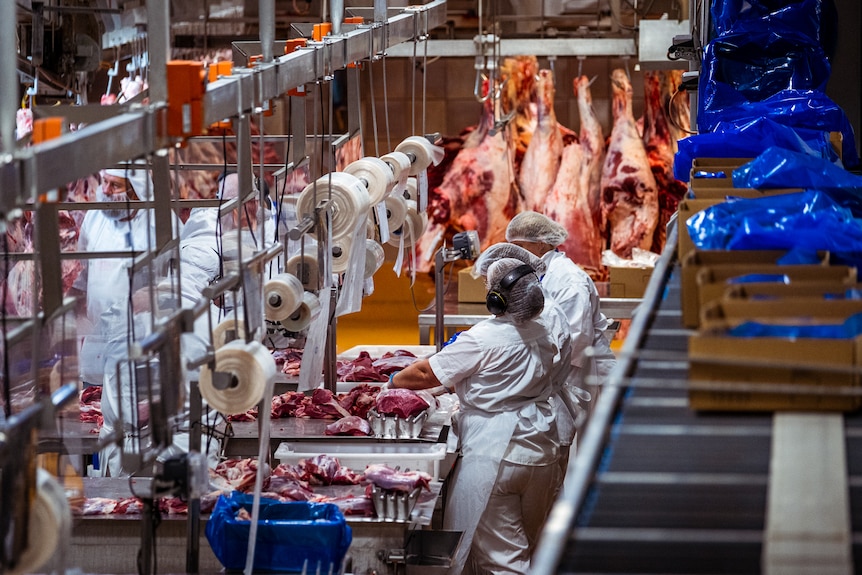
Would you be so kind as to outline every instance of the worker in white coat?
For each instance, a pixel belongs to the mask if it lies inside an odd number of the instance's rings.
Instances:
[[[518,213],[509,223],[506,232],[507,241],[525,249],[542,260],[548,268],[542,279],[542,285],[547,296],[553,299],[567,315],[573,340],[572,369],[569,380],[569,388],[581,404],[589,405],[590,397],[589,389],[598,389],[589,382],[603,383],[616,361],[604,332],[608,326],[608,320],[601,311],[599,294],[590,276],[557,248],[564,242],[568,235],[567,230],[561,225],[542,214],[532,211]],[[567,451],[560,460],[565,474],[568,463],[569,455]],[[571,444],[572,438],[563,439]],[[582,422],[575,422],[576,428]]]
[[[131,314],[131,294],[144,285],[136,285],[129,273],[130,257],[96,258],[88,260],[72,288],[86,295],[86,321],[79,321],[79,335],[83,335],[79,359],[82,380],[86,384],[103,385],[101,404],[104,422],[100,431],[100,441],[116,437],[122,403],[124,420],[130,420],[131,386],[127,382],[122,385],[117,376],[117,363],[128,357],[128,347],[133,338],[142,338],[149,328],[148,314]],[[155,223],[152,210],[138,209],[125,202],[153,199],[153,186],[147,169],[137,167],[104,170],[101,175],[101,184],[97,191],[97,200],[117,203],[117,209],[88,210],[80,228],[78,251],[85,252],[145,251],[155,246]],[[103,475],[121,475],[120,449],[116,444],[111,444],[100,452],[100,469]]]
[[[459,440],[461,457],[449,479],[451,486],[444,516],[444,528],[464,532],[450,573],[526,573],[541,530],[555,498],[552,489],[544,488],[559,481],[559,446],[556,430],[556,415],[549,399],[560,390],[561,370],[567,369],[570,361],[571,343],[565,317],[556,305],[545,300],[537,273],[543,271],[512,258],[494,261],[487,269],[488,308],[496,316],[478,323],[430,358],[420,360],[392,377],[390,386],[417,390],[442,386],[458,394],[460,408],[453,418],[453,429]]]

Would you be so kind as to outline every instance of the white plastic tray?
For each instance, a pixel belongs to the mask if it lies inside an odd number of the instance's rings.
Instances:
[[[393,345],[360,345],[348,349],[337,355],[338,359],[349,360],[357,358],[362,351],[366,351],[373,359],[378,359],[383,355],[388,352],[392,353],[398,350],[402,350],[411,352],[419,358],[425,358],[435,353],[436,349],[435,345],[405,345],[401,346]]]
[[[298,464],[300,460],[323,454],[338,458],[340,464],[356,472],[363,472],[367,465],[377,463],[386,464],[393,468],[398,467],[402,470],[414,470],[429,473],[434,480],[439,477],[440,463],[446,455],[446,445],[442,443],[374,443],[334,444],[330,442],[301,442],[282,442],[275,453],[275,457],[279,462],[292,465]]]

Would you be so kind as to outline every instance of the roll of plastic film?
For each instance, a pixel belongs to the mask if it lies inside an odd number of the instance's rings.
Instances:
[[[408,178],[404,188],[403,195],[406,200],[411,200],[418,203],[418,185],[417,178],[413,177]]]
[[[366,222],[366,238],[372,240],[376,240],[378,235],[377,231],[377,227],[374,222],[372,217],[369,216],[368,220]]]
[[[265,315],[266,319],[277,322],[288,317],[295,311],[302,301],[303,284],[297,277],[289,273],[284,273],[271,278],[264,286],[264,295]]]
[[[313,290],[318,289],[319,271],[319,265],[315,254],[307,253],[296,255],[288,259],[285,265],[285,271],[297,277],[305,290]]]
[[[383,247],[377,242],[366,238],[366,249],[365,253],[366,257],[365,264],[364,276],[366,279],[372,277],[385,261],[385,253]]]
[[[220,322],[213,330],[213,347],[217,350],[232,340],[244,340],[245,336],[245,328],[243,320],[232,317],[228,317]]]
[[[311,322],[316,318],[320,310],[320,303],[318,297],[314,294],[306,291],[303,295],[303,301],[298,308],[290,318],[281,321],[281,324],[289,331],[298,332],[308,327]]]
[[[348,236],[355,228],[358,218],[365,218],[370,204],[368,191],[362,181],[350,174],[342,172],[333,172],[320,178],[307,186],[300,194],[297,200],[297,215],[300,220],[306,216],[312,216],[317,203],[325,199],[330,199],[332,204],[330,211],[332,238],[338,238]]]
[[[333,244],[331,248],[332,260],[332,271],[335,273],[343,273],[347,271],[349,262],[349,258],[351,247],[351,240],[348,238],[341,238],[337,240],[333,240]]]
[[[396,151],[380,157],[380,159],[385,162],[393,173],[393,178],[397,184],[403,185],[407,179],[412,164],[410,159],[405,153]]]
[[[71,515],[63,488],[51,474],[42,468],[37,468],[37,488],[35,497],[31,503],[28,518],[28,529],[27,546],[24,550],[15,568],[7,572],[15,575],[36,572],[51,559],[60,541],[64,525],[71,525]]]
[[[381,159],[373,157],[366,157],[349,164],[343,171],[358,178],[366,187],[369,198],[369,205],[373,205],[378,203],[384,199],[384,197],[390,193],[395,185],[396,180],[390,167]]]
[[[385,200],[385,205],[387,213],[387,219],[390,232],[398,229],[402,226],[407,215],[407,204],[405,200],[396,193],[386,197]]]
[[[403,234],[403,243],[404,247],[409,247],[415,244],[425,231],[427,224],[427,215],[423,212],[421,213],[416,210],[416,202],[406,199],[407,211],[404,223],[399,230],[394,231],[388,243],[394,246],[400,246],[400,238]]]
[[[277,370],[272,354],[261,343],[254,341],[249,343],[239,340],[227,343],[215,352],[215,372],[211,370],[208,363],[201,368],[199,380],[200,393],[210,406],[222,413],[228,415],[244,413],[259,403],[263,397],[267,381],[275,375]]]
[[[436,165],[442,160],[444,153],[443,149],[430,143],[426,138],[419,136],[410,136],[403,141],[396,147],[395,151],[406,154],[411,161],[411,166],[409,170],[409,174],[414,176],[426,169],[433,163]]]

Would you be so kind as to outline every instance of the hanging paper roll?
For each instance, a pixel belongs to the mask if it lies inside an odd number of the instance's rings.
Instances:
[[[359,218],[365,218],[370,204],[369,195],[364,184],[357,178],[350,174],[342,172],[332,172],[309,184],[298,196],[296,208],[299,220],[307,216],[313,216],[315,207],[323,200],[329,199],[331,203],[330,216],[332,238],[339,238],[347,236],[354,230]]]
[[[297,277],[305,290],[313,291],[319,288],[319,266],[316,255],[316,248],[314,253],[306,252],[302,254],[298,254],[288,259],[285,265],[285,271]]]
[[[380,157],[380,159],[385,162],[393,173],[393,177],[396,183],[396,187],[403,187],[409,175],[412,162],[408,156],[402,152],[395,151]]]
[[[270,351],[260,343],[255,341],[248,343],[241,340],[236,340],[226,344],[216,351],[214,372],[208,363],[202,366],[199,379],[200,396],[213,408],[226,415],[244,413],[256,405],[262,400],[267,381],[277,373],[275,361]]]
[[[333,273],[344,273],[348,268],[350,251],[352,244],[350,238],[341,238],[337,240],[334,239],[331,249],[332,259],[332,269]]]
[[[410,136],[403,141],[396,147],[395,151],[405,153],[411,161],[411,166],[409,170],[409,174],[414,176],[425,170],[432,164],[437,165],[443,158],[445,153],[443,148],[432,144],[426,138],[419,136]]]
[[[425,231],[427,224],[427,214],[424,212],[418,212],[416,208],[416,202],[410,200],[406,200],[407,210],[405,221],[401,228],[393,232],[389,242],[390,245],[407,247],[413,246],[419,239]]]
[[[372,277],[384,262],[385,258],[384,248],[377,242],[373,240],[366,239],[365,263],[364,276],[366,279]]]
[[[213,330],[212,336],[213,346],[216,351],[229,342],[235,340],[244,340],[246,336],[245,329],[245,325],[242,319],[238,319],[231,315],[217,324]]]
[[[71,529],[71,514],[63,487],[49,472],[41,468],[37,468],[37,485],[35,497],[30,504],[27,531],[27,546],[23,551],[15,568],[6,572],[15,575],[36,572],[51,559],[62,537],[72,533],[65,533]]]
[[[306,291],[303,295],[303,301],[294,313],[288,319],[281,321],[282,326],[292,332],[298,332],[308,327],[311,322],[315,319],[320,311],[321,307],[318,297],[314,294]]]
[[[364,185],[367,190],[369,198],[369,204],[373,206],[381,201],[391,192],[395,185],[396,181],[390,168],[382,159],[371,157],[365,157],[351,163],[343,171],[358,178]]]
[[[264,284],[264,294],[265,316],[267,320],[278,322],[288,317],[295,311],[302,301],[303,284],[297,277],[289,273],[283,273],[275,276]]]
[[[407,215],[407,205],[406,200],[396,193],[386,197],[385,203],[389,232],[399,229],[403,224]]]

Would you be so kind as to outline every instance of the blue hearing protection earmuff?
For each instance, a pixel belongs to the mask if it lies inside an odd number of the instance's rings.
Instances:
[[[504,314],[508,306],[507,298],[511,289],[523,276],[536,272],[530,265],[524,264],[513,269],[504,276],[499,285],[498,290],[490,290],[486,296],[486,307],[488,311],[496,316]]]

